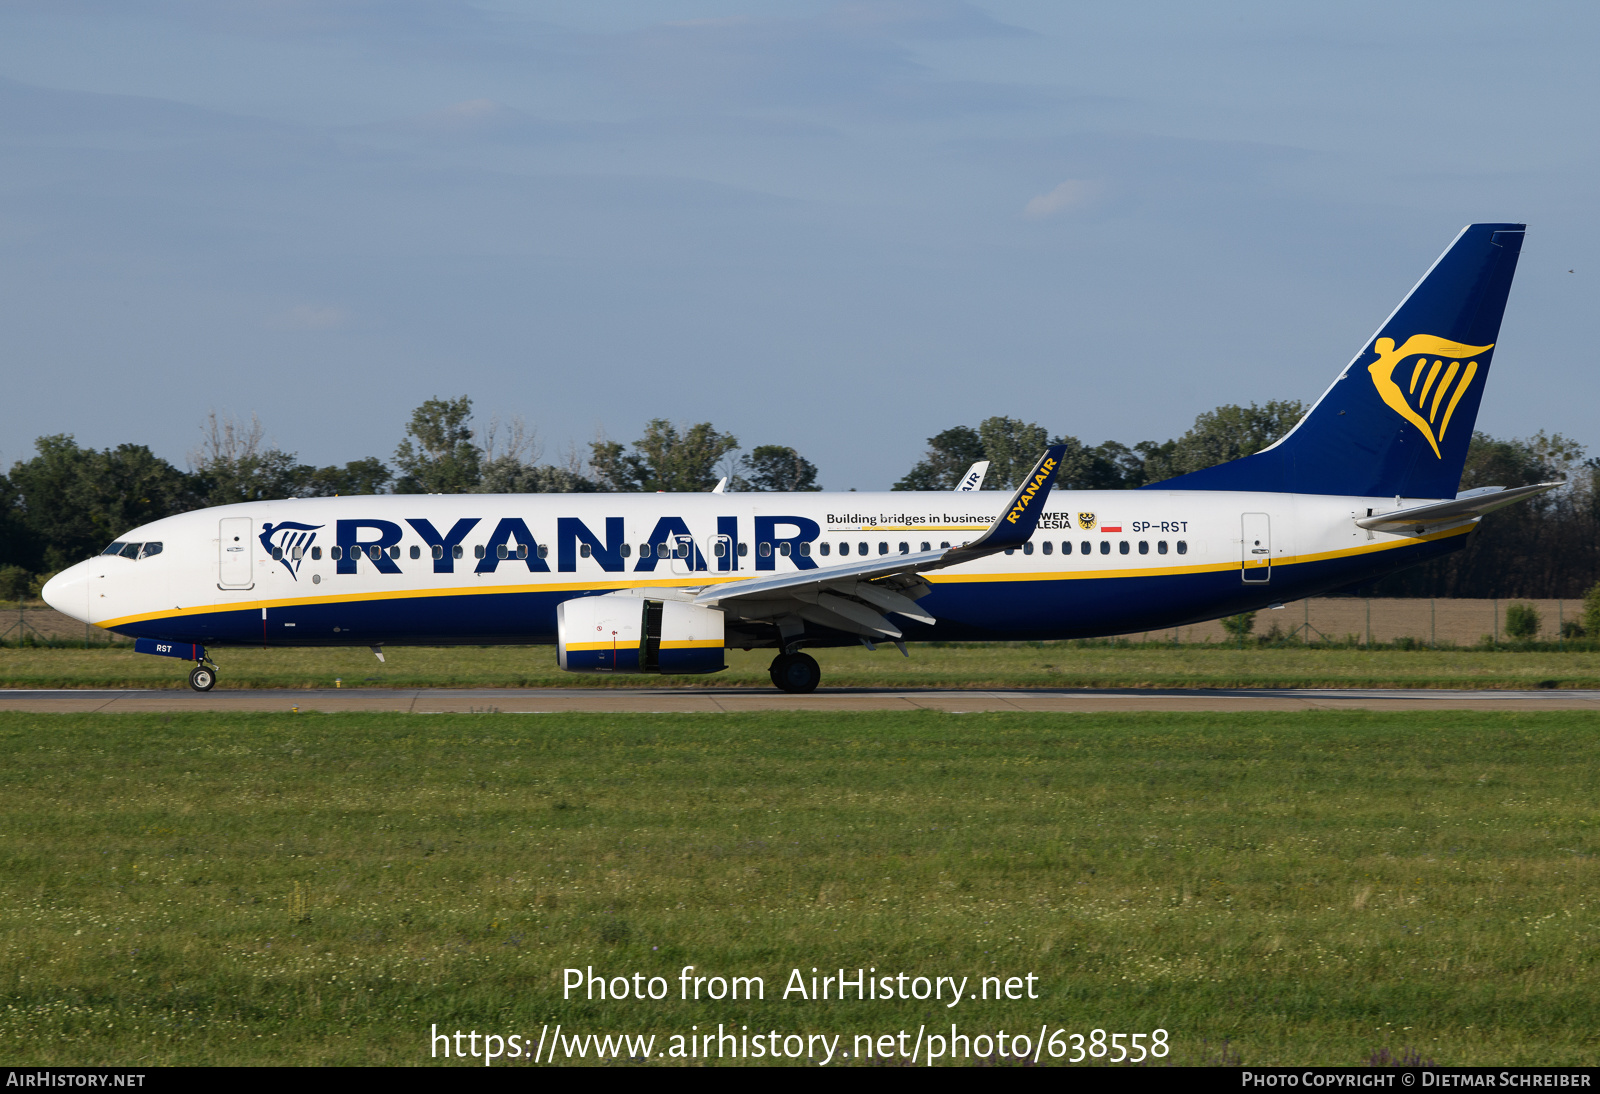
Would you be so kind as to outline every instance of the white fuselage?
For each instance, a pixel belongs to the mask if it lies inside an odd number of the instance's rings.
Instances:
[[[46,589],[50,604],[69,615],[122,634],[216,645],[316,645],[554,641],[556,605],[564,599],[614,590],[693,588],[845,563],[859,557],[912,552],[974,539],[995,520],[1008,495],[1000,492],[388,495],[253,502],[186,513],[130,530],[121,544],[160,544],[159,553],[102,555],[61,572]],[[1057,490],[1050,494],[1037,530],[1026,547],[926,574],[933,626],[909,625],[907,639],[1036,639],[1128,633],[1202,620],[1349,585],[1459,546],[1475,522],[1468,519],[1418,536],[1366,531],[1353,520],[1420,500],[1275,493],[1140,490],[1082,492]],[[728,645],[770,644],[749,628],[728,634]],[[806,644],[856,641],[855,637],[817,633]]]

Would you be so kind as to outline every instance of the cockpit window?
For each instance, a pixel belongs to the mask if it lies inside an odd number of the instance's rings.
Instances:
[[[119,556],[134,560],[148,557],[161,553],[164,545],[160,542],[152,542],[142,543],[118,541],[111,544],[100,553],[104,556]]]

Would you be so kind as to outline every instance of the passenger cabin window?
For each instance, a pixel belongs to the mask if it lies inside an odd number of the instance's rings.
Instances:
[[[620,550],[621,557],[626,558],[631,557],[632,549],[631,545],[625,543],[621,545]],[[543,553],[544,548],[541,544],[541,552],[540,557],[546,557]]]
[[[827,541],[821,541],[819,544],[819,551],[821,555],[826,556],[830,554],[831,546]]]
[[[435,544],[432,548],[431,555],[434,560],[442,560],[444,553],[444,549],[442,545]],[[458,546],[456,550],[459,555],[460,548]]]
[[[1063,541],[1061,544],[1061,553],[1064,555],[1068,555],[1072,554],[1072,543],[1069,541]]]
[[[1176,542],[1176,552],[1180,555],[1186,555],[1188,548],[1187,541],[1180,540]]]
[[[671,557],[671,548],[668,543],[662,543],[657,545],[656,550],[658,557],[663,559]]]
[[[322,548],[319,546],[313,546],[311,550],[311,556],[313,560],[321,560],[322,556]]]
[[[580,556],[584,558],[588,558],[592,556],[592,549],[591,545],[587,543],[580,544]],[[518,557],[526,557],[525,552],[525,548],[521,548],[524,553]]]
[[[339,546],[333,546],[328,553],[331,560],[338,561],[342,559],[343,555],[343,549]]]
[[[1110,541],[1100,541],[1100,553],[1107,556],[1111,550]]]
[[[887,541],[880,541],[879,546],[879,555],[887,555],[889,552],[889,547]]]
[[[647,543],[641,543],[639,547],[639,555],[641,559],[650,558],[652,555],[651,545]]]
[[[1140,541],[1138,545],[1138,551],[1141,555],[1145,555],[1149,553],[1149,545],[1148,541]]]
[[[799,554],[804,557],[809,557],[812,552],[812,545],[810,541],[802,541],[799,546]]]
[[[747,556],[748,550],[748,544],[745,542],[739,542],[737,546],[737,552],[738,556],[743,557]]]
[[[926,552],[931,550],[931,544],[927,540],[920,543],[920,552]]]
[[[497,558],[503,560],[508,558],[508,549],[506,544],[499,544],[496,549]]]
[[[382,556],[383,550],[379,545],[374,544],[368,547],[368,555],[371,560],[376,561]],[[399,549],[396,548],[396,555]]]
[[[788,542],[781,542],[779,545],[779,551],[782,556],[787,557],[791,555],[792,545]]]
[[[850,546],[848,542],[842,542],[839,546],[839,553],[843,556],[848,556],[850,553]]]
[[[910,552],[909,543],[903,541],[898,544],[898,550],[900,554],[909,554]]]
[[[1129,541],[1121,540],[1119,543],[1119,553],[1125,555],[1130,553],[1130,548]]]
[[[1043,554],[1048,555],[1052,553],[1053,545],[1050,541],[1041,541],[1041,550]]]
[[[271,556],[275,561],[279,561],[283,559],[283,548],[276,546],[274,546],[271,551]],[[137,557],[136,555],[129,557]]]
[[[1032,555],[1034,552],[1034,546],[1032,542],[1028,541],[1023,544],[1023,551],[1024,555]]]
[[[951,545],[949,541],[941,541],[940,545],[940,549],[949,549]]]
[[[1164,555],[1168,553],[1168,542],[1163,540],[1157,542],[1157,554]]]
[[[758,547],[758,554],[762,557],[769,557],[771,554],[771,543],[763,540]]]
[[[542,544],[538,546],[537,552],[539,559],[544,559],[548,557],[549,549],[547,544]],[[627,557],[629,547],[625,544],[622,548],[623,557]]]
[[[865,542],[860,542],[857,546],[857,553],[863,556],[869,555],[869,545]]]
[[[485,556],[485,546],[480,544],[474,547],[474,553],[476,558],[482,560]]]
[[[525,560],[528,556],[529,550],[527,544],[518,544],[516,552],[516,558]]]
[[[462,559],[464,555],[464,547],[458,544],[453,547],[452,556],[455,559]]]
[[[304,547],[296,545],[292,550],[291,558],[296,561],[300,561],[304,555]],[[159,553],[160,548],[159,545],[146,544],[146,548],[141,557],[154,553]],[[156,551],[153,552],[148,549],[152,546],[156,546]]]
[[[1090,541],[1082,541],[1080,544],[1080,549],[1081,553],[1086,555],[1091,553],[1092,549]]]
[[[409,550],[409,557],[414,560],[421,558],[421,551],[419,545],[412,545]]]

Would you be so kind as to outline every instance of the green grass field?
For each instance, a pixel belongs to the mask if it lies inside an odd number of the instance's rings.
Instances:
[[[1585,713],[1208,715],[802,714],[692,716],[34,715],[0,712],[0,1054],[11,1064],[426,1063],[430,1025],[536,1038],[547,1022],[571,1033],[685,1033],[718,1025],[852,1037],[958,1024],[963,1032],[1169,1032],[1172,1063],[1361,1064],[1380,1052],[1450,1064],[1593,1063],[1600,1026],[1600,907],[1596,885],[1600,716]],[[1038,1000],[962,1003],[782,1000],[789,972],[845,968],[936,977],[1037,976]],[[662,975],[674,993],[662,1002],[563,1000],[561,969],[592,966],[610,975]],[[765,977],[765,1002],[679,1002],[681,966],[709,975]]]
[[[860,647],[809,651],[822,663],[824,687],[936,687],[981,688],[1080,687],[1238,687],[1600,688],[1600,651],[1284,647],[1240,649],[1222,647],[1054,643],[911,647],[908,659],[889,646],[872,653]],[[367,648],[216,650],[222,688],[286,688],[349,687],[771,687],[766,670],[773,652],[728,650],[729,669],[709,676],[583,675],[560,672],[552,647],[393,648],[381,665]],[[189,665],[178,660],[137,654],[126,648],[12,648],[0,648],[0,686],[15,688],[184,688]]]

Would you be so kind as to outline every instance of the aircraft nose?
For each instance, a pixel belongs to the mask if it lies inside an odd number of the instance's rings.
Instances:
[[[89,571],[93,563],[87,561],[76,564],[58,573],[44,585],[41,594],[46,603],[55,610],[82,622],[90,622],[88,610],[88,593]]]

